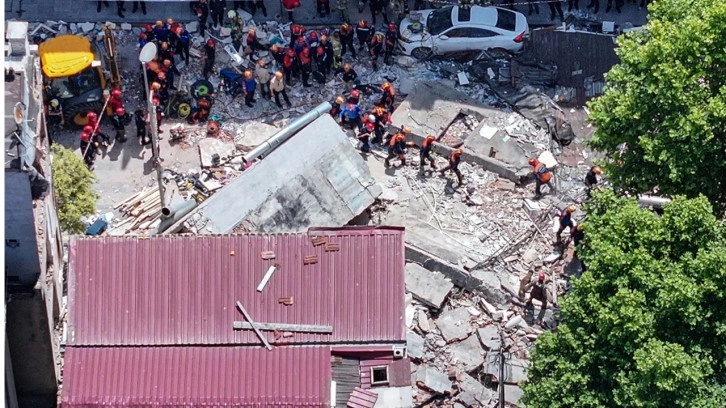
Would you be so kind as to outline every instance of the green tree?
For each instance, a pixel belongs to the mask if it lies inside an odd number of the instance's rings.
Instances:
[[[709,0],[658,0],[649,7],[649,22],[644,30],[619,37],[617,52],[621,61],[606,76],[606,88],[604,94],[590,103],[592,122],[597,128],[590,145],[605,155],[604,164],[607,174],[615,187],[637,193],[649,191],[657,187],[666,196],[683,195],[692,198],[702,194],[706,196],[719,214],[726,211],[726,97],[726,2]]]
[[[54,143],[52,150],[53,155],[52,164],[53,183],[58,206],[59,222],[63,231],[72,234],[79,234],[85,232],[85,224],[81,221],[81,217],[95,213],[98,195],[93,188],[92,184],[96,177],[86,166],[83,161],[71,150]]]
[[[556,332],[544,334],[537,340],[523,400],[531,408],[628,407],[725,407],[726,402],[726,225],[714,216],[708,200],[702,196],[692,199],[678,197],[659,215],[638,206],[635,200],[616,197],[611,191],[595,194],[587,209],[589,217],[584,225],[586,246],[579,252],[588,269],[581,278],[573,282],[573,290],[561,300],[563,321]]]

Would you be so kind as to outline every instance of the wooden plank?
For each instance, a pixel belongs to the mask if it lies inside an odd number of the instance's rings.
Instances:
[[[283,331],[330,334],[333,330],[333,326],[315,325],[285,324],[283,323],[263,323],[257,322],[253,324],[258,330],[272,331],[276,330]],[[237,321],[233,322],[233,329],[244,330],[254,329],[253,327],[249,322]]]
[[[263,343],[266,348],[271,351],[272,347],[268,342],[266,338],[260,331],[256,326],[254,322],[246,310],[241,303],[242,302],[237,301],[236,304],[238,308],[242,313],[247,321],[247,322],[255,332]]]
[[[326,243],[325,246],[325,252],[333,252],[340,251],[340,244],[338,243]]]

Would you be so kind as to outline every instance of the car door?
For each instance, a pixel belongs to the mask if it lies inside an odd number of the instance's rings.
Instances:
[[[461,51],[466,49],[467,36],[468,36],[466,27],[453,27],[438,35],[435,40],[436,54],[443,54]]]
[[[483,50],[500,47],[505,47],[505,37],[494,31],[480,27],[471,27],[467,29],[467,41],[468,49],[473,50]]]

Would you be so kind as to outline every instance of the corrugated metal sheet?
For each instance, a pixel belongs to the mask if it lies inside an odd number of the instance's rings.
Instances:
[[[255,164],[185,217],[187,224],[194,224],[197,230],[215,234],[248,231],[273,233],[278,232],[301,232],[312,226],[335,227],[346,224],[370,206],[382,191],[371,175],[365,162],[330,115],[323,115],[308,125],[261,161]],[[170,228],[170,232],[177,231],[183,222],[179,222]],[[191,222],[196,213],[202,216],[197,222]]]
[[[619,59],[615,52],[616,44],[612,35],[586,32],[572,32],[556,31],[545,29],[531,30],[530,43],[525,54],[533,57],[538,61],[549,64],[557,65],[556,80],[557,85],[579,88],[584,87],[584,79],[590,77],[597,81],[603,79],[603,74],[607,73],[615,64],[619,63]]]
[[[346,406],[350,408],[373,408],[378,398],[378,394],[359,388],[355,388],[351,394]]]
[[[139,407],[144,406],[167,407],[193,406],[222,407],[329,407],[331,371],[329,347],[279,347],[271,352],[263,349],[248,347],[70,347],[66,349],[61,406],[67,408],[110,406],[115,407]]]
[[[68,345],[220,345],[261,344],[252,330],[232,330],[233,322],[245,320],[235,307],[235,302],[240,301],[256,322],[319,325],[333,325],[333,334],[296,333],[294,337],[280,339],[286,343],[405,343],[404,317],[404,232],[402,228],[369,228],[365,227],[315,231],[305,234],[214,236],[164,236],[145,239],[132,237],[74,238],[70,245]],[[340,251],[325,252],[325,245],[312,246],[312,235],[323,235],[328,242],[340,244]],[[261,294],[255,289],[272,263],[281,264]],[[316,254],[320,262],[303,266],[303,257]],[[279,297],[294,297],[294,306],[285,306],[278,303]],[[261,260],[262,251],[275,251],[276,260]],[[275,342],[272,332],[265,332],[270,342]]]

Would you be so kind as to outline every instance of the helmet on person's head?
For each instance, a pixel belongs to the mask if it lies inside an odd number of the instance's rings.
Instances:
[[[545,279],[545,274],[542,272],[540,272],[538,278],[540,282],[543,282]]]
[[[50,104],[51,107],[55,109],[56,108],[59,106],[59,102],[58,99],[52,99],[49,104]]]
[[[120,107],[116,109],[115,113],[119,116],[125,116],[125,109],[122,107]]]
[[[404,134],[409,134],[411,131],[409,127],[404,126],[402,129],[401,129]]]
[[[95,121],[97,118],[98,117],[96,113],[92,111],[87,113],[87,118],[92,121]]]
[[[147,31],[151,31],[153,30],[153,26],[151,24],[147,23],[146,25],[145,23],[145,30]]]
[[[289,48],[286,53],[287,56],[294,57],[296,56],[294,49],[290,48]]]
[[[252,72],[248,70],[244,71],[244,77],[247,79],[251,79],[252,77]]]
[[[382,89],[386,90],[391,87],[391,84],[389,82],[386,82],[382,83],[381,87]]]
[[[528,164],[531,166],[533,166],[537,164],[538,163],[537,159],[533,158],[531,158],[528,160]]]
[[[567,210],[568,213],[574,213],[576,210],[575,206],[571,205],[569,206],[568,206],[566,210]]]
[[[309,35],[311,39],[317,39],[318,37],[318,35],[316,31],[311,31]]]
[[[360,96],[360,92],[357,90],[355,89],[351,91],[351,97],[354,98],[358,98]]]
[[[215,46],[215,42],[212,38],[208,39],[206,43],[207,45],[212,47]]]
[[[432,141],[436,139],[437,138],[433,135],[429,135],[425,138],[428,140],[431,140]]]
[[[139,39],[144,40],[148,39],[147,38],[147,37],[146,33],[142,32],[141,34],[140,32]]]
[[[301,45],[304,44],[305,44],[305,39],[302,37],[298,37],[296,41],[296,43]]]
[[[368,131],[373,131],[375,129],[375,125],[371,122],[367,122],[365,126]]]
[[[388,24],[388,27],[389,31],[396,31],[397,28],[395,23],[392,22]]]
[[[155,97],[152,101],[153,105],[157,106],[160,105],[160,99]]]
[[[89,125],[87,125],[83,127],[83,132],[91,134],[94,131],[93,126]]]
[[[602,172],[602,168],[601,170],[600,166],[594,166],[593,169],[592,169],[595,174],[601,174]]]
[[[576,228],[577,231],[583,231],[584,227],[583,224],[578,224]]]
[[[235,10],[229,10],[227,14],[227,15],[229,19],[233,19],[237,17],[237,14]]]
[[[384,37],[382,34],[378,33],[375,37],[376,41],[381,42],[383,41]]]
[[[366,20],[362,19],[360,21],[359,19],[358,26],[361,27],[366,27],[368,23],[367,22]]]
[[[376,120],[376,119],[375,115],[371,114],[369,115],[368,116],[368,120],[371,122],[375,122]]]
[[[346,32],[349,28],[350,30],[350,25],[346,22],[341,25],[341,30],[346,30]]]
[[[88,142],[90,139],[90,132],[86,132],[85,129],[80,135],[80,140],[86,142]]]
[[[118,97],[122,96],[121,95],[121,91],[118,89],[113,89],[111,92],[111,96]]]
[[[336,96],[335,102],[340,105],[342,105],[345,101],[344,97],[342,96],[338,96],[337,98]]]
[[[463,154],[463,150],[460,148],[456,148],[458,149],[454,149],[453,154],[455,156],[461,156]]]

